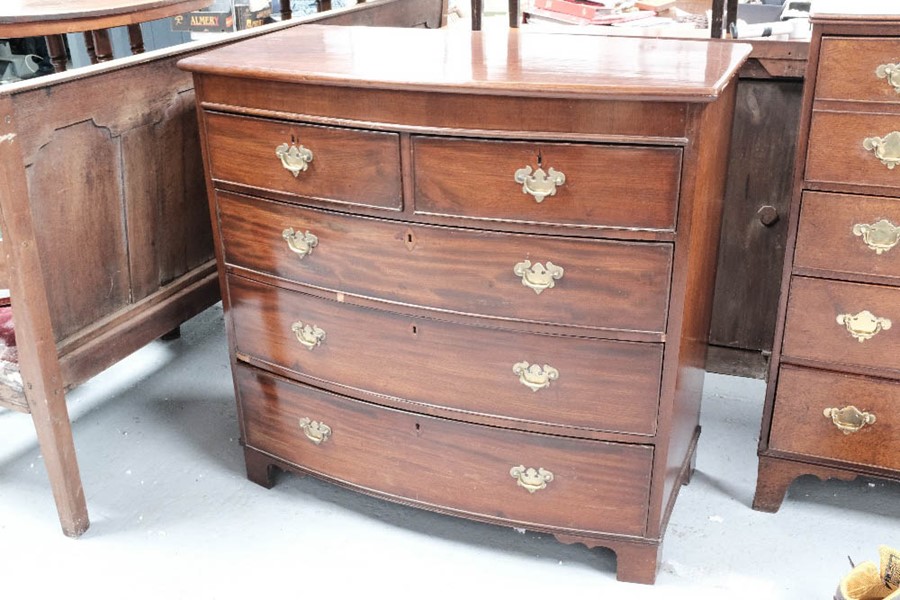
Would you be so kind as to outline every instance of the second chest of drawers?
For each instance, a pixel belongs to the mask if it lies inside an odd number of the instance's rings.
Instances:
[[[821,478],[851,479],[861,474],[896,479],[900,476],[900,273],[900,168],[900,95],[900,14],[847,15],[845,4],[832,13],[824,6],[816,12],[807,78],[789,243],[794,258],[786,263],[780,317],[759,450],[759,473],[754,509],[777,512],[792,481],[800,475],[813,474]]]

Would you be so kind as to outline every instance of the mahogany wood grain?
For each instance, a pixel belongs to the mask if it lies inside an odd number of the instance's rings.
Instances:
[[[364,490],[381,491],[409,504],[438,507],[448,512],[494,522],[529,523],[539,529],[547,527],[572,532],[600,532],[640,536],[646,528],[646,504],[650,483],[647,475],[654,451],[651,446],[617,444],[525,433],[439,419],[381,407],[282,380],[262,372],[238,366],[237,379],[245,422],[247,446],[278,456],[303,470]],[[545,489],[530,493],[510,475],[510,469],[518,465],[549,470],[554,476]],[[329,438],[317,445],[306,438],[298,423],[303,417],[326,424],[333,430]]]
[[[660,403],[660,429],[670,433],[657,447],[656,461],[665,467],[659,470],[660,479],[651,499],[651,536],[662,537],[680,488],[688,476],[700,431],[699,421],[710,327],[717,260],[718,242],[720,235],[731,129],[722,123],[732,124],[737,86],[732,85],[725,90],[720,101],[709,105],[693,105],[692,126],[683,161],[694,168],[684,179],[678,217],[678,240],[675,250],[675,264],[666,335],[667,343]],[[684,202],[684,198],[693,198],[691,203]]]
[[[331,86],[458,93],[473,92],[488,95],[618,100],[711,102],[720,94],[751,48],[745,44],[712,44],[696,40],[625,38],[531,32],[522,35],[516,30],[474,32],[448,27],[437,32],[417,29],[396,30],[390,43],[384,43],[383,31],[360,27],[307,27],[298,30],[276,32],[266,38],[185,59],[180,66],[194,72],[294,84],[321,84]],[[552,55],[569,57],[567,64],[548,60],[548,48],[553,47]],[[543,118],[541,113],[519,113],[518,119]],[[272,53],[272,47],[291,47],[291,52]],[[303,56],[304,71],[298,72],[297,56]],[[354,49],[367,48],[365,55]]]
[[[883,469],[900,470],[900,417],[896,408],[900,400],[900,382],[782,365],[770,440],[770,448],[776,451]],[[854,433],[844,434],[823,412],[831,407],[841,409],[852,405],[861,411],[874,414],[876,421]]]
[[[213,110],[227,110],[237,105],[250,114],[377,129],[386,128],[420,132],[427,128],[444,134],[489,136],[499,134],[522,137],[524,129],[532,139],[538,132],[548,138],[589,136],[595,139],[601,135],[612,141],[652,136],[659,143],[684,143],[685,105],[673,102],[600,102],[572,97],[561,110],[557,99],[489,95],[474,89],[442,97],[439,111],[433,107],[434,101],[428,92],[361,87],[343,88],[326,85],[290,85],[258,79],[242,79],[223,75],[204,75],[204,107]],[[658,117],[652,121],[641,118],[649,109]],[[193,69],[193,62],[185,60],[183,68]],[[528,126],[532,121],[541,127]]]
[[[900,330],[893,325],[900,325],[900,289],[892,287],[868,285],[801,277],[793,277],[786,318],[783,354],[785,360],[809,360],[826,363],[863,366],[892,372],[894,376],[900,375]],[[877,317],[890,319],[892,326],[877,333],[870,339],[859,341],[850,333],[845,325],[837,323],[837,316],[846,314],[855,315],[867,309]]]
[[[864,186],[868,185],[889,188],[895,193],[900,193],[900,171],[889,168],[878,159],[873,152],[866,150],[863,145],[864,139],[872,137],[884,137],[898,129],[898,114],[883,114],[871,112],[836,112],[814,111],[809,138],[809,149],[806,161],[805,180],[816,183],[839,183]]]
[[[857,100],[871,102],[898,103],[900,96],[885,78],[879,78],[875,72],[880,65],[893,64],[900,61],[900,35],[895,39],[882,39],[831,37],[822,41],[820,59],[815,92],[817,100]]]
[[[614,329],[645,332],[662,332],[665,327],[671,265],[671,245],[493,233],[486,231],[429,226],[350,216],[219,192],[218,217],[224,248],[224,260],[229,264],[264,272],[331,291],[376,298],[395,304],[427,307],[450,313],[563,325],[592,330]],[[526,260],[544,265],[549,261],[565,269],[561,280],[539,294],[524,285],[514,271],[515,265]],[[282,232],[288,228],[317,235],[318,244],[310,255],[300,260],[282,238]]]
[[[681,148],[570,144],[543,142],[506,142],[414,136],[412,141],[415,185],[415,211],[420,214],[453,216],[468,220],[511,221],[582,227],[596,226],[674,230],[681,161]],[[542,165],[544,172],[551,168],[565,174],[565,182],[539,203],[512,176],[526,165],[535,171]],[[647,177],[647,169],[652,169],[653,177]]]
[[[359,204],[397,210],[402,209],[399,138],[395,133],[365,131],[353,129],[303,125],[289,122],[253,119],[222,114],[210,114],[207,118],[207,135],[209,139],[211,172],[213,179],[240,183],[264,190],[272,189],[300,196],[311,196],[342,204]],[[274,150],[284,143],[306,148],[314,154],[306,170],[295,176],[283,166]]]
[[[863,236],[854,234],[854,227],[858,225],[872,225],[884,219],[900,227],[900,204],[894,199],[866,196],[852,196],[845,194],[806,192],[803,197],[794,261],[795,270],[802,272],[812,271],[826,273],[832,277],[868,280],[875,276],[887,283],[900,284],[900,252],[890,249],[879,253],[867,245]]]
[[[492,416],[506,419],[506,427],[519,428],[548,423],[562,430],[583,429],[651,435],[655,434],[662,346],[657,344],[613,342],[492,330],[356,307],[303,294],[292,293],[237,277],[228,278],[236,351],[287,368],[314,385],[344,386],[346,393],[368,392],[367,399],[378,403],[378,396],[395,397],[409,403],[441,407],[449,418]],[[546,388],[533,391],[521,383],[512,366],[522,361],[555,367],[560,375]],[[313,324],[326,332],[326,339],[311,351],[300,345],[291,327],[295,323]],[[403,359],[387,358],[399,354]]]

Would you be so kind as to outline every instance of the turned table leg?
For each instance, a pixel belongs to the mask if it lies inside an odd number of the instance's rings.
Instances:
[[[105,62],[113,59],[113,55],[112,48],[108,30],[97,30],[92,32],[91,33],[97,62]]]
[[[50,61],[54,71],[58,73],[66,70],[67,66],[67,56],[64,37],[61,35],[51,35],[45,37]]]
[[[141,28],[139,23],[126,26],[128,31],[131,50],[132,54],[140,54],[145,51]]]

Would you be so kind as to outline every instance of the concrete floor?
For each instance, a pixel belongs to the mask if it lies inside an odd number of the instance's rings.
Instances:
[[[61,535],[44,468],[28,415],[0,412],[0,598],[44,598],[74,594],[106,599],[351,597],[436,598],[538,597],[545,598],[829,599],[839,578],[848,570],[848,554],[856,561],[875,560],[878,543],[900,546],[900,484],[861,479],[850,483],[802,478],[792,487],[781,511],[774,515],[752,512],[758,430],[764,389],[762,381],[708,375],[696,477],[682,490],[667,532],[656,586],[616,583],[611,551],[558,544],[551,536],[474,523],[388,503],[307,478],[285,475],[268,491],[245,480],[220,306],[216,306],[186,324],[180,341],[155,342],[69,394],[75,440],[93,526],[79,541]]]

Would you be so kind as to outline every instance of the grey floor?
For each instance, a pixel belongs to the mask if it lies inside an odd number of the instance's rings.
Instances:
[[[830,598],[839,577],[848,570],[847,555],[858,561],[875,558],[878,543],[900,546],[900,484],[862,479],[850,483],[802,478],[792,487],[781,511],[773,516],[750,510],[755,481],[756,449],[764,386],[760,381],[708,374],[696,476],[682,491],[667,532],[656,586],[616,583],[612,552],[559,544],[550,536],[465,521],[388,503],[307,478],[283,475],[271,491],[245,480],[220,306],[216,306],[186,324],[180,341],[155,342],[69,394],[79,461],[93,526],[80,540],[70,540],[60,533],[44,467],[28,415],[0,411],[0,598],[43,598],[76,592],[95,598],[354,598],[485,598],[490,597],[792,599]]]

